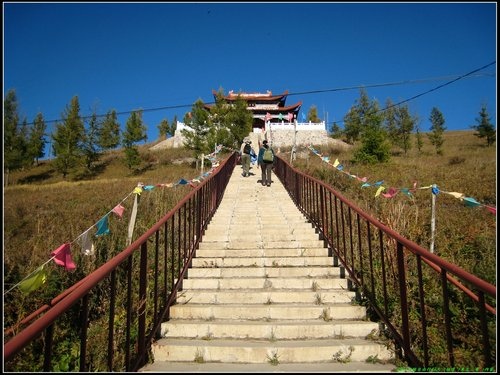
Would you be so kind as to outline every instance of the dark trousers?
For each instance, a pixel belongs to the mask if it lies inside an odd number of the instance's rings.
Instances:
[[[249,175],[250,165],[250,155],[248,154],[242,153],[241,157],[241,161],[243,170],[243,174],[244,176],[248,176]]]
[[[262,185],[270,185],[271,183],[271,172],[273,164],[271,163],[263,163],[265,162],[261,163],[262,183]]]

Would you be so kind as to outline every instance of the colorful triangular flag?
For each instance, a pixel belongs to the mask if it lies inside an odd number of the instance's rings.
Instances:
[[[45,269],[43,265],[33,272],[33,274],[19,283],[19,289],[24,293],[28,293],[33,291],[37,289],[45,283],[47,279],[47,274]]]
[[[51,253],[51,254],[54,258],[55,263],[59,265],[63,266],[68,270],[72,270],[76,269],[76,265],[74,263],[71,258],[70,247],[70,243],[65,243]]]

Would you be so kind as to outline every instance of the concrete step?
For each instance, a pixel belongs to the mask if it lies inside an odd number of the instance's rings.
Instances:
[[[317,257],[304,256],[302,257],[277,257],[255,258],[227,258],[223,257],[205,258],[194,258],[192,261],[192,267],[252,267],[287,267],[310,266],[333,266],[333,259],[329,257]]]
[[[218,339],[235,339],[282,340],[321,339],[334,338],[341,339],[351,337],[364,338],[378,333],[378,324],[373,322],[366,322],[344,320],[326,321],[320,319],[305,321],[301,320],[271,321],[260,320],[256,321],[240,320],[206,321],[191,319],[186,320],[177,319],[165,325],[165,330],[162,329],[162,338],[185,338],[209,340]]]
[[[347,279],[333,278],[311,278],[283,277],[277,278],[255,277],[236,277],[234,278],[221,278],[217,279],[197,278],[188,278],[183,280],[183,289],[196,291],[201,289],[205,290],[209,289],[220,290],[262,289],[267,290],[295,289],[314,291],[324,291],[334,289],[348,289]]]
[[[206,241],[204,238],[199,245],[199,249],[263,249],[292,248],[311,248],[324,247],[324,241],[320,240],[304,240],[298,241],[294,240],[280,241],[265,241],[261,240],[241,241]]]
[[[360,306],[351,304],[347,302],[341,302],[318,305],[292,302],[286,303],[260,304],[237,303],[227,304],[198,304],[192,301],[185,304],[180,303],[171,307],[170,316],[171,321],[164,325],[167,326],[175,319],[200,319],[212,321],[229,320],[235,319],[240,320],[245,319],[250,322],[255,321],[277,321],[281,320],[285,321],[302,319],[302,321],[319,320],[327,321],[336,320],[358,320],[364,322],[366,318],[366,310]]]
[[[206,233],[201,240],[204,242],[214,241],[221,242],[229,241],[236,242],[249,242],[254,241],[258,242],[285,241],[312,241],[319,240],[319,234],[313,233],[315,232],[303,233],[297,232],[292,234],[280,231],[254,231],[236,232],[227,230],[216,233]]]
[[[350,303],[355,296],[354,292],[343,290],[321,291],[308,291],[293,289],[271,290],[267,291],[261,290],[241,289],[233,291],[203,289],[199,290],[191,290],[187,289],[179,292],[177,298],[177,304],[188,303],[217,304],[241,304],[243,303],[258,304],[293,303],[298,301],[305,303],[320,305],[335,303]]]
[[[316,248],[305,248],[301,249],[297,248],[284,249],[286,248],[272,249],[237,249],[239,250],[231,249],[198,249],[196,252],[196,258],[225,257],[229,257],[233,258],[238,257],[299,257],[306,256],[310,257],[321,256],[328,256],[328,249],[321,247]]]
[[[265,340],[245,339],[241,340],[231,339],[177,339],[161,338],[152,348],[155,361],[217,362],[232,363],[308,363],[345,361],[362,362],[375,358],[385,361],[391,359],[391,353],[376,341],[356,338],[329,339]]]
[[[245,223],[239,224],[235,224],[218,224],[216,225],[210,224],[210,231],[205,234],[205,236],[210,234],[211,236],[229,233],[231,235],[236,235],[240,236],[246,234],[253,234],[259,232],[266,234],[279,233],[287,234],[291,236],[296,235],[301,235],[308,234],[306,235],[316,234],[314,230],[307,223],[295,224],[290,224],[268,225]],[[207,237],[203,237],[204,241]]]
[[[398,372],[398,368],[392,364],[388,363],[372,362],[339,362],[303,363],[267,363],[263,364],[245,363],[236,363],[206,362],[202,363],[194,362],[179,362],[169,361],[168,363],[164,362],[157,362],[148,364],[138,372],[171,373],[253,373],[322,373],[345,372],[376,373],[383,373]]]
[[[246,267],[248,268],[240,267],[210,268],[190,268],[187,272],[187,278],[219,278],[250,277],[266,277],[270,278],[281,277],[305,277],[309,278],[316,277],[340,277],[341,272],[339,267],[323,266],[312,266],[308,267]]]

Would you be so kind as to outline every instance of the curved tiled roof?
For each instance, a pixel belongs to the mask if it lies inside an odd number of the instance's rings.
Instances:
[[[299,102],[293,105],[275,108],[276,109],[260,108],[252,108],[251,111],[255,113],[264,113],[264,114],[268,112],[271,113],[284,113],[288,112],[297,111],[299,110],[301,105],[302,105],[302,101]]]
[[[287,89],[283,94],[277,95],[272,95],[272,91],[267,91],[267,93],[235,93],[231,90],[228,95],[224,96],[225,99],[229,101],[236,100],[239,95],[243,99],[249,101],[256,101],[263,102],[261,101],[269,102],[284,101],[289,93]],[[219,92],[212,90],[215,99],[218,93]]]
[[[280,107],[272,109],[268,108],[260,108],[250,107],[252,112],[257,113],[264,113],[264,114],[268,112],[271,113],[284,113],[293,111],[297,111],[299,110],[301,105],[302,105],[302,101],[299,102],[293,105]],[[213,106],[213,104],[204,104],[204,108],[208,110],[210,110]]]

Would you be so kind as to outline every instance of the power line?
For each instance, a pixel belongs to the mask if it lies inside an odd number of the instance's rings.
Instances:
[[[381,110],[384,111],[390,108],[410,101],[462,79],[467,78],[486,76],[494,77],[496,73],[486,73],[476,74],[480,71],[492,65],[496,64],[496,60],[482,67],[460,76],[446,76],[413,80],[409,80],[393,82],[389,82],[366,85],[360,85],[336,88],[320,90],[312,90],[287,94],[287,96],[307,95],[320,93],[344,91],[366,88],[371,88],[403,85],[428,82],[440,80],[451,79],[450,81],[417,95]],[[134,112],[149,112],[185,108],[191,108],[193,103],[189,104],[184,104],[158,107],[146,109],[139,109],[126,111],[116,112],[116,116],[130,114]],[[63,121],[63,119],[57,119],[53,120],[44,120],[45,123],[54,123]],[[86,115],[88,116],[80,116],[83,120],[92,118],[94,115]],[[102,114],[100,115],[95,115],[98,118],[107,116],[109,114]],[[340,123],[344,121],[334,121],[331,123]],[[204,104],[213,104],[216,102],[207,102]],[[33,121],[32,123],[28,123],[28,125],[34,125]]]
[[[412,97],[401,101],[379,110],[378,112],[383,112],[391,108],[396,107],[402,104],[410,101],[422,96],[451,84],[457,81],[474,75],[478,72],[496,63],[496,61],[494,61],[482,67],[465,74],[457,77],[452,80],[424,92],[416,95]],[[332,124],[337,123],[342,123],[345,121],[333,121]],[[490,74],[485,74],[488,75]]]

